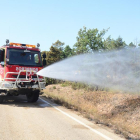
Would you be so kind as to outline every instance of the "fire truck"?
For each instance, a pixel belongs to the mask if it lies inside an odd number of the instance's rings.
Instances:
[[[3,98],[3,96],[11,96],[26,95],[28,103],[29,102],[36,102],[38,99],[39,98],[39,94],[41,94],[41,89],[42,91],[45,87],[45,78],[38,75],[37,76],[37,72],[43,68],[43,64],[42,63],[40,50],[39,48],[40,44],[34,45],[25,44],[15,43],[9,43],[9,40],[6,40],[6,44],[1,47],[0,48],[0,102],[2,102]]]

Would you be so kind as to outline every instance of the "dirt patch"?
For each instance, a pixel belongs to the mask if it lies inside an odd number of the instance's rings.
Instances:
[[[136,95],[132,95],[120,92],[116,92],[98,91],[85,91],[84,89],[76,90],[72,89],[71,86],[68,86],[64,87],[60,84],[56,85],[51,85],[47,86],[45,90],[43,95],[53,99],[54,101],[67,107],[75,110],[80,112],[81,113],[86,117],[91,120],[92,120],[96,123],[103,124],[112,128],[115,132],[123,135],[127,139],[140,139],[140,96]]]

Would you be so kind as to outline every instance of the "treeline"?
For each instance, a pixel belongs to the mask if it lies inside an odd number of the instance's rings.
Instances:
[[[72,48],[68,45],[65,46],[65,43],[58,40],[54,43],[53,42],[52,46],[51,46],[49,51],[42,51],[42,57],[44,53],[45,55],[46,53],[46,58],[45,58],[47,66],[53,63],[61,60],[72,56],[75,55],[83,53],[92,53],[96,51],[100,52],[104,51],[108,51],[118,49],[116,50],[129,47],[133,47],[140,46],[140,44],[131,42],[128,44],[124,41],[122,37],[119,36],[117,39],[110,38],[112,37],[110,36],[105,39],[104,40],[104,36],[108,31],[110,29],[104,29],[101,31],[100,32],[97,28],[95,29],[88,29],[85,27],[84,27],[79,30],[78,35],[76,38],[77,41],[76,42]]]
[[[73,48],[72,48],[68,45],[65,46],[65,43],[58,40],[54,43],[51,46],[49,51],[43,51],[41,52],[43,63],[45,60],[45,65],[48,66],[55,62],[59,61],[66,58],[76,55],[84,53],[92,53],[96,51],[97,52],[101,52],[115,50],[119,50],[125,48],[131,48],[135,47],[140,46],[140,44],[131,42],[128,44],[124,41],[122,37],[119,36],[117,39],[114,39],[109,36],[105,39],[104,40],[104,36],[108,31],[110,29],[104,29],[101,31],[100,31],[97,29],[88,29],[85,27],[84,27],[79,30],[78,35],[76,38],[76,42],[73,46]],[[57,83],[58,81],[54,79],[46,78],[46,83],[49,84]],[[46,58],[43,58],[43,56],[45,53]]]

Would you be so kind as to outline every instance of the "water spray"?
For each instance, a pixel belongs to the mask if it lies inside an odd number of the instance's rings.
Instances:
[[[131,92],[139,92],[140,90],[140,49],[138,48],[135,48],[131,49],[127,49],[112,51],[111,52],[83,54],[71,57],[55,63],[46,67],[38,72],[37,74],[45,77],[57,79],[69,81],[73,81],[85,83],[91,85],[96,85],[101,87],[105,87],[113,89],[121,90]]]

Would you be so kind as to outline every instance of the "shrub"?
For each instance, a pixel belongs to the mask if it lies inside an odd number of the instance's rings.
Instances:
[[[56,89],[56,86],[53,86],[53,89]]]

